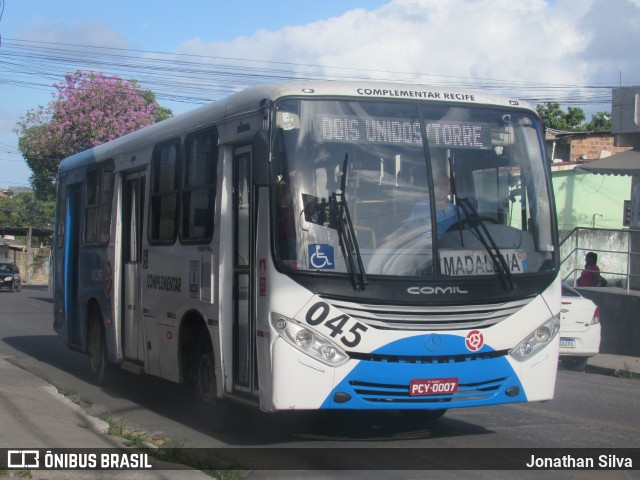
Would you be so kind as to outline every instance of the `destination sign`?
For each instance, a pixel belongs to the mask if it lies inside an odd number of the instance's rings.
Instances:
[[[317,140],[327,142],[370,143],[415,145],[421,145],[423,141],[420,120],[378,117],[340,116],[323,115],[314,117],[313,122],[314,135]],[[425,127],[429,146],[433,148],[447,148],[486,149],[491,148],[491,128],[487,123],[443,121],[426,123]]]
[[[440,267],[443,275],[452,276],[486,275],[497,273],[492,260],[486,251],[466,250],[462,251],[444,250],[440,250]],[[524,250],[506,249],[501,251],[503,257],[510,272],[513,274],[525,273],[528,267],[526,253]]]

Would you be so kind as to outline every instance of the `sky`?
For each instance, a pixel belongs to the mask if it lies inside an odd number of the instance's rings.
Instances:
[[[591,113],[611,110],[611,87],[640,85],[640,0],[333,0],[225,1],[221,0],[143,1],[129,1],[89,2],[85,0],[0,0],[0,188],[29,185],[30,171],[18,151],[15,125],[27,112],[52,101],[53,84],[77,69],[103,72],[133,78],[156,93],[160,104],[179,114],[253,83],[290,78],[373,79],[483,89],[537,103],[557,101],[564,107],[582,107],[589,121]]]

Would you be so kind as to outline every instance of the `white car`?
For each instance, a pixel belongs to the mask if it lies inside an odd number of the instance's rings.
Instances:
[[[562,288],[562,300],[560,334],[560,360],[564,368],[569,370],[584,371],[589,357],[597,355],[599,351],[601,336],[601,328],[598,308],[593,301],[584,297],[574,289],[563,283]]]

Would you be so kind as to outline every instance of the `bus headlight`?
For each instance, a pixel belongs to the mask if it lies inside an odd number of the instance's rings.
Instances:
[[[303,349],[308,349],[312,347],[314,342],[314,338],[312,332],[306,329],[302,329],[297,332],[296,337],[296,341],[297,345]]]
[[[271,313],[271,323],[276,332],[288,343],[293,346],[298,350],[305,353],[313,358],[331,366],[337,366],[347,361],[348,357],[345,352],[327,338],[316,332],[309,329],[295,321],[281,315]]]
[[[510,352],[511,356],[520,361],[526,361],[549,344],[558,333],[560,325],[560,317],[559,314],[550,319],[542,325],[532,332],[513,349]]]

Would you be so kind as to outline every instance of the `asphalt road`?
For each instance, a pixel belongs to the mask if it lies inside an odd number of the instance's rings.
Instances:
[[[265,414],[239,406],[228,406],[226,420],[214,428],[206,427],[194,416],[189,390],[183,386],[151,377],[121,372],[115,385],[106,389],[93,385],[90,380],[86,356],[67,349],[52,329],[52,306],[45,287],[25,285],[20,293],[0,292],[0,355],[45,379],[93,414],[107,414],[129,428],[144,432],[151,438],[172,440],[186,447],[217,447],[304,448],[304,452],[325,452],[332,455],[345,455],[351,449],[363,449],[369,455],[374,448],[381,452],[402,451],[405,459],[414,449],[489,448],[501,453],[508,448],[534,449],[551,448],[587,448],[607,453],[607,449],[640,448],[640,381],[592,373],[582,373],[560,370],[558,374],[555,399],[545,403],[519,404],[473,409],[452,409],[440,420],[430,424],[409,419],[399,414],[320,414],[316,412],[291,412]],[[469,478],[443,475],[434,477],[406,471],[399,478]],[[635,470],[621,476],[592,478],[640,478]],[[505,473],[488,477],[476,471],[477,478],[512,478]],[[529,477],[525,471],[521,478],[583,478],[572,476],[561,477],[555,476]],[[297,478],[294,473],[286,471],[273,478]],[[360,473],[351,470],[344,478],[359,478]],[[340,478],[339,471],[332,478]]]

